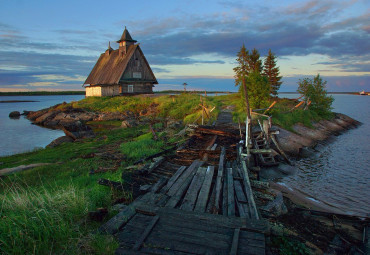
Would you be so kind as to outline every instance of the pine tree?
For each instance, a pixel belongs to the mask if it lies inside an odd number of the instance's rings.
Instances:
[[[240,86],[239,91],[241,90],[245,100],[247,116],[250,118],[250,110],[248,96],[248,91],[246,85],[246,78],[248,75],[250,70],[249,69],[248,61],[249,57],[249,53],[246,49],[244,43],[239,52],[238,52],[236,61],[238,62],[238,66],[233,69],[235,73],[235,84],[236,86]]]
[[[262,60],[260,59],[260,55],[257,49],[254,48],[251,53],[250,53],[248,58],[249,72],[251,73],[257,71],[255,72],[261,73],[262,71]]]
[[[279,76],[279,67],[276,66],[276,62],[277,62],[275,54],[272,53],[270,48],[268,55],[265,59],[264,64],[263,75],[267,77],[270,85],[270,94],[273,96],[277,96],[278,92],[279,89],[282,83],[280,80],[281,80],[282,76]]]

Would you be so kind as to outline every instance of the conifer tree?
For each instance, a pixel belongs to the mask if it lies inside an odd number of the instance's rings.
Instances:
[[[262,60],[260,59],[260,55],[257,49],[254,48],[250,54],[249,55],[248,59],[249,71],[250,73],[255,72],[261,73],[263,68],[262,67]]]
[[[263,75],[267,77],[270,85],[270,94],[273,96],[277,96],[278,92],[279,89],[282,83],[280,80],[281,80],[282,76],[279,76],[279,67],[276,66],[276,58],[275,54],[271,52],[271,48],[268,53],[268,56],[265,58],[263,71]]]

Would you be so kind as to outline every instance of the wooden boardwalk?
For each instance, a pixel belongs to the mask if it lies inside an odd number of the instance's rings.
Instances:
[[[114,217],[101,227],[100,231],[116,235],[120,243],[120,247],[115,254],[265,254],[265,234],[269,232],[267,221],[261,219],[255,204],[249,178],[249,172],[244,161],[240,160],[228,160],[227,149],[223,147],[217,151],[213,150],[216,137],[206,144],[206,152],[200,155],[200,158],[193,160],[189,166],[178,166],[177,170],[173,172],[171,176],[165,175],[157,179],[148,192],[138,198],[124,210]],[[208,160],[208,154],[217,153],[217,163]],[[225,120],[231,116],[222,116]]]

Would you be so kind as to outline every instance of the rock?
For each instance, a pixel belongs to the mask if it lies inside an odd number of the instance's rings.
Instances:
[[[275,190],[269,190],[276,195],[275,199],[272,201],[271,201],[266,205],[262,207],[262,210],[269,212],[271,214],[272,214],[277,217],[287,213],[289,211],[284,203],[282,192]]]
[[[35,119],[34,122],[35,124],[42,125],[46,122],[54,118],[60,111],[50,111],[48,112],[47,112]]]
[[[14,111],[10,113],[9,112],[9,117],[12,118],[19,118],[20,116],[21,115],[19,111]]]
[[[327,139],[328,137],[328,136],[327,132],[322,131],[314,129],[309,128],[299,123],[293,126],[293,130],[300,135],[317,141],[321,141]]]
[[[299,156],[300,150],[303,147],[311,147],[315,145],[316,143],[315,141],[306,137],[301,136],[284,129],[277,127],[279,131],[279,133],[276,137],[279,144],[282,150],[288,154],[294,156]]]
[[[123,121],[122,120],[121,127],[121,128],[125,128],[138,126],[138,124],[136,120],[132,119],[128,119]]]
[[[35,111],[30,111],[28,115],[27,114],[27,118],[31,120],[32,121],[36,120],[39,117],[48,112],[48,109],[43,109],[45,110]]]
[[[95,135],[91,128],[80,121],[74,121],[68,120],[70,121],[65,120],[64,122],[60,121],[59,124],[66,135],[73,138],[74,140],[82,138],[90,138],[95,137]]]
[[[74,139],[68,136],[63,136],[61,137],[60,137],[54,140],[48,145],[45,147],[49,148],[53,148],[63,143],[67,143],[75,141],[74,140]]]

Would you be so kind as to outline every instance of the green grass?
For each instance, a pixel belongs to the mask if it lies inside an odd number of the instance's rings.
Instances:
[[[138,116],[143,115],[145,110],[150,109],[150,117],[155,118],[169,118],[182,120],[186,123],[191,123],[198,119],[198,123],[200,123],[200,118],[202,111],[200,105],[200,95],[189,93],[184,93],[179,95],[167,95],[156,97],[144,97],[140,96],[130,97],[89,97],[79,101],[68,104],[58,106],[58,109],[64,109],[71,106],[75,108],[81,108],[89,111],[106,112],[118,112],[127,113],[125,112],[130,111]],[[205,115],[206,122],[216,120],[219,110],[220,102],[213,97],[203,97],[204,106],[209,110],[216,106],[215,110],[212,113],[208,119]]]

